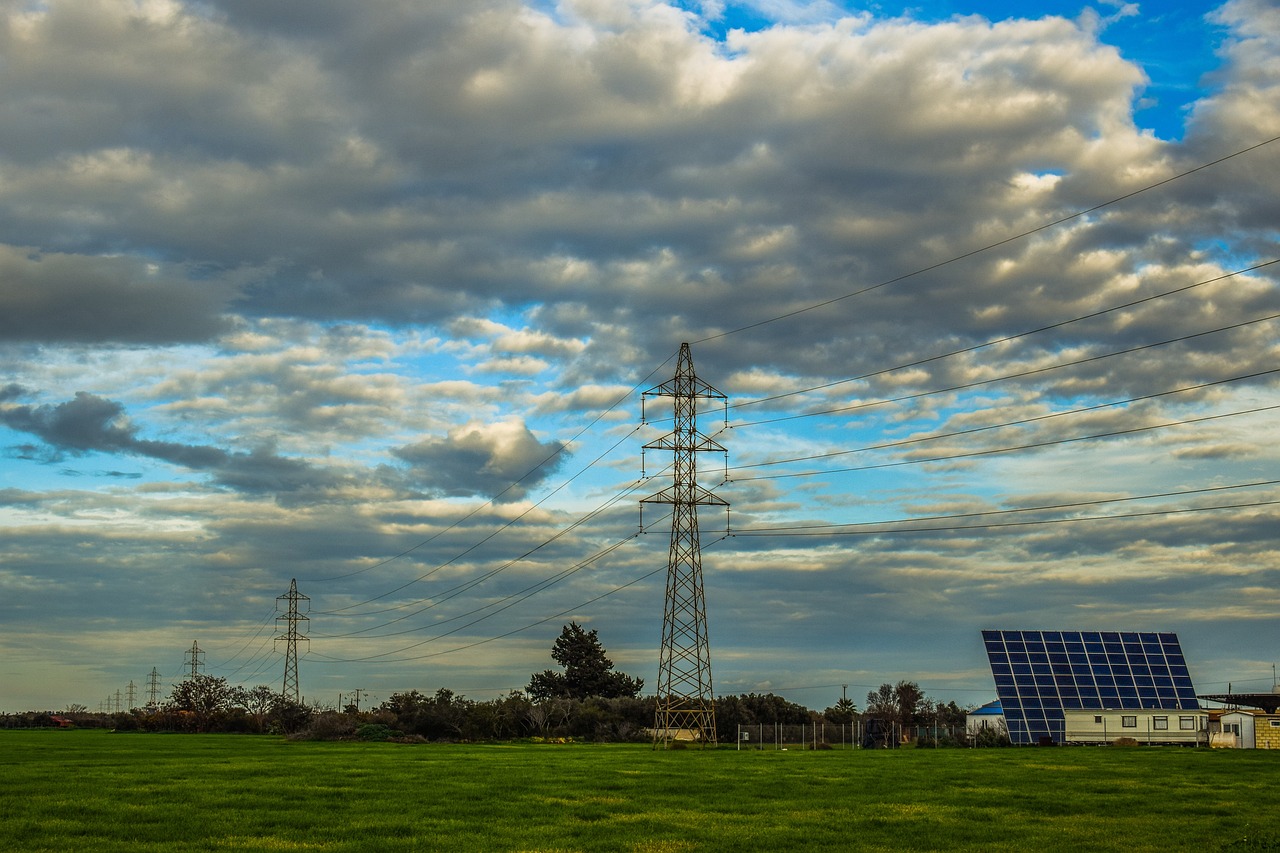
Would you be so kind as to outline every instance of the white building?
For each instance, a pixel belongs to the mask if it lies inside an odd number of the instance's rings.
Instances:
[[[1007,734],[1007,726],[1004,716],[1001,702],[997,699],[967,713],[966,718],[966,733],[972,737],[987,729],[995,730],[1001,733]]]
[[[1064,711],[1065,722],[1063,743],[1088,744],[1112,743],[1121,738],[1128,738],[1143,744],[1201,745],[1209,742],[1209,714],[1202,710],[1156,709],[1088,709]]]

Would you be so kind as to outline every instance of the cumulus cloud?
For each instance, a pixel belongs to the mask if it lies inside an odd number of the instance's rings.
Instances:
[[[496,423],[474,422],[452,429],[445,438],[430,439],[395,449],[395,455],[410,465],[414,479],[426,489],[452,495],[485,495],[501,501],[519,500],[557,470],[563,461],[566,448],[560,441],[541,442],[521,421],[509,420]]]
[[[780,468],[736,470],[717,490],[733,503],[735,529],[984,512],[1246,482],[1273,466],[1277,436],[1266,414],[1237,414],[1275,403],[1277,267],[1223,275],[1276,257],[1279,187],[1273,147],[1262,147],[1080,216],[1065,218],[1280,135],[1280,18],[1266,0],[1230,0],[1211,18],[1222,34],[1216,68],[1188,111],[1182,140],[1144,130],[1133,118],[1149,74],[1110,38],[1132,22],[1136,4],[1113,1],[1075,19],[1026,12],[1007,21],[852,13],[835,3],[455,0],[427,3],[55,0],[0,5],[0,413],[6,565],[43,578],[98,577],[90,552],[115,566],[122,602],[155,595],[155,610],[195,621],[273,602],[282,574],[341,579],[315,589],[351,605],[409,583],[387,606],[432,596],[436,567],[468,577],[535,546],[640,473],[637,391],[670,379],[678,343],[693,341],[698,374],[730,396],[730,424],[716,434],[738,465],[792,460]],[[726,659],[740,662],[719,684],[763,682],[749,664],[806,635],[844,636],[815,667],[838,671],[881,637],[928,620],[934,647],[960,648],[975,619],[1120,619],[1127,610],[1096,604],[1100,588],[1137,612],[1181,614],[1275,571],[1265,507],[1248,513],[853,537],[733,538],[707,545]],[[587,600],[632,651],[651,647],[655,630],[644,584],[597,598],[663,564],[666,545],[652,536],[528,604],[526,625]],[[631,496],[542,552],[569,566],[636,529]],[[535,518],[515,502],[550,496],[570,441],[587,468]],[[253,594],[193,598],[206,576],[162,572],[175,558]],[[490,580],[505,595],[544,569],[534,562]],[[518,516],[521,520],[462,564],[449,561]],[[920,464],[919,459],[1016,446],[1036,449]],[[760,601],[798,618],[761,626]],[[93,601],[58,598],[68,620]],[[357,606],[347,628],[371,627]]]

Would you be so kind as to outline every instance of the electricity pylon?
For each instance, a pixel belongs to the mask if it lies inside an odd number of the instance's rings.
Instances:
[[[655,715],[654,748],[667,745],[681,733],[687,733],[705,744],[716,744],[714,701],[699,538],[698,507],[703,505],[728,506],[727,502],[697,484],[696,453],[703,451],[724,451],[723,447],[697,430],[697,404],[700,399],[726,400],[725,396],[695,376],[689,345],[682,342],[675,376],[641,395],[673,397],[674,430],[643,447],[673,451],[673,484],[641,502],[672,504],[672,521]]]
[[[131,679],[127,686],[126,697],[127,705],[127,709],[131,711],[136,708],[136,688],[134,683]]]
[[[194,641],[191,649],[186,652],[187,659],[186,664],[190,669],[190,677],[193,679],[199,675],[199,669],[203,664],[202,658],[204,651],[199,649],[198,645],[198,641]]]
[[[309,622],[309,617],[299,611],[299,602],[306,602],[309,610],[309,597],[298,593],[295,579],[291,579],[291,585],[288,593],[277,597],[277,610],[281,609],[281,602],[288,603],[286,612],[276,617],[277,623],[283,620],[286,626],[283,634],[275,638],[277,643],[282,640],[286,642],[285,663],[282,696],[287,699],[291,699],[296,703],[301,701],[298,676],[297,653],[297,644],[299,640],[308,641],[307,637],[298,631],[298,622]]]
[[[147,691],[148,699],[148,707],[154,708],[158,705],[158,701],[160,690],[160,675],[154,666],[148,677]]]

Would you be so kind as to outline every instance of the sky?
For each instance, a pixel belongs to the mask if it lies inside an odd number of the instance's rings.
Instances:
[[[1280,6],[1263,0],[1198,3],[762,0],[314,0],[0,0],[0,710],[98,708],[131,683],[140,704],[154,668],[166,696],[198,643],[202,672],[248,686],[283,683],[278,601],[293,580],[310,602],[298,679],[309,702],[445,688],[482,700],[525,686],[569,620],[594,629],[619,670],[656,684],[669,530],[663,507],[638,503],[670,483],[669,454],[641,448],[670,429],[670,399],[641,394],[673,377],[679,345],[689,342],[697,375],[726,397],[702,402],[698,426],[727,452],[699,454],[699,482],[731,505],[699,517],[714,687],[718,694],[772,691],[817,710],[903,678],[962,706],[995,698],[979,632],[985,628],[1176,631],[1201,693],[1272,688],[1280,612],[1280,344]]]

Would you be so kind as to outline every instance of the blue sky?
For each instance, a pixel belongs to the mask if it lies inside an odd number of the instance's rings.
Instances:
[[[283,663],[273,639],[276,599],[295,577],[314,608],[300,682],[311,699],[446,687],[480,699],[525,686],[570,618],[596,629],[620,669],[655,683],[667,530],[638,500],[663,488],[663,459],[640,449],[662,426],[641,423],[640,392],[670,378],[679,344],[690,341],[698,374],[729,397],[728,459],[703,459],[703,483],[731,502],[731,537],[716,512],[702,519],[713,668],[719,692],[776,691],[816,709],[907,677],[938,698],[978,705],[994,696],[980,638],[983,627],[1177,631],[1201,690],[1270,685],[1277,601],[1276,283],[1280,12],[1262,0],[1209,4],[707,2],[455,0],[428,4],[59,0],[0,6],[0,710],[96,705],[157,668],[169,684],[182,676],[184,652],[198,640],[210,672],[247,685],[280,683]]]

